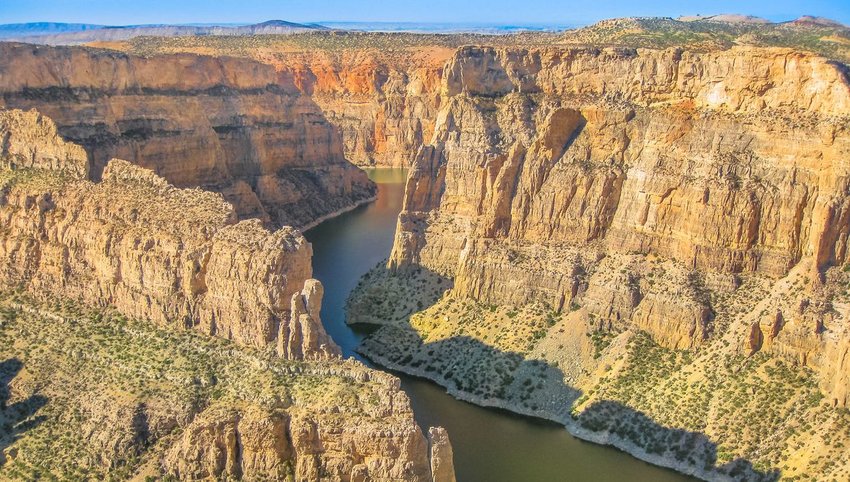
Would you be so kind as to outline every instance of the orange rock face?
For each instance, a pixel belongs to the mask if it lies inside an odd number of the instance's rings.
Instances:
[[[282,74],[291,78],[294,85],[317,103],[330,121],[341,129],[346,158],[359,165],[370,165],[404,167],[409,165],[417,149],[431,138],[440,101],[440,83],[443,65],[450,55],[450,50],[436,48],[431,51],[392,53],[370,50],[291,52],[279,52],[264,60],[273,64]]]
[[[421,148],[413,164],[389,267],[421,266],[454,279],[453,293],[489,303],[523,304],[540,300],[559,310],[572,303],[584,303],[596,317],[627,320],[668,347],[682,349],[699,346],[712,336],[713,308],[700,287],[703,281],[686,270],[714,273],[752,273],[770,278],[786,276],[795,266],[805,266],[809,278],[819,282],[830,267],[846,263],[850,215],[850,126],[850,86],[843,71],[825,59],[787,50],[738,48],[712,53],[615,49],[547,48],[536,50],[464,47],[448,62],[443,80],[441,107],[431,145]],[[678,263],[677,274],[666,273],[672,292],[646,288],[629,291],[606,272],[632,269],[601,260],[616,254],[654,256]],[[825,338],[813,331],[809,364],[838,367]],[[834,388],[835,368],[822,373],[829,392],[844,400],[844,390]],[[832,337],[842,338],[841,324],[833,324]],[[635,287],[645,273],[635,272]]]
[[[221,192],[242,218],[258,217],[273,226],[305,226],[319,218],[372,197],[376,189],[365,175],[345,160],[340,134],[325,118],[317,105],[299,92],[290,78],[271,67],[248,59],[217,58],[185,54],[146,58],[86,48],[56,48],[17,44],[0,45],[0,104],[9,108],[36,109],[55,120],[60,135],[83,146],[89,154],[95,179],[113,156],[150,169],[178,187],[200,187]]]

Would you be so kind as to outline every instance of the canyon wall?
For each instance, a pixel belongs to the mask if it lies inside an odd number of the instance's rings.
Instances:
[[[11,430],[1,436],[0,478],[30,479],[45,468],[66,477],[83,471],[93,477],[170,476],[179,480],[236,479],[359,480],[453,481],[451,446],[441,429],[427,437],[416,424],[408,400],[395,377],[368,369],[355,360],[341,361],[340,349],[328,336],[320,320],[322,285],[311,277],[311,247],[299,231],[287,226],[271,233],[259,220],[238,220],[234,209],[219,193],[177,188],[148,169],[115,158],[105,165],[99,183],[87,179],[88,157],[83,148],[62,140],[51,120],[35,111],[2,110],[0,116],[0,255],[6,262],[0,272],[0,354],[4,388],[0,419]],[[213,341],[217,336],[241,346]]]
[[[51,121],[34,111],[3,111],[0,121],[0,136],[7,139],[1,154],[7,164],[26,166],[28,175],[18,176],[10,169],[4,177],[0,210],[5,234],[1,250],[6,263],[1,278],[6,289],[21,286],[41,296],[65,296],[92,306],[114,306],[129,317],[147,319],[172,328],[195,328],[207,334],[231,339],[240,344],[262,348],[282,337],[288,340],[279,349],[281,356],[301,358],[338,356],[339,350],[324,332],[317,315],[322,293],[311,276],[311,247],[299,232],[286,226],[272,234],[257,220],[238,221],[232,207],[219,194],[195,190],[178,189],[148,170],[115,158],[108,163],[98,184],[83,178],[88,159],[80,147],[59,140]],[[302,297],[312,309],[304,311]],[[27,123],[38,127],[26,131]]]
[[[846,419],[831,407],[847,407],[847,293],[845,289],[850,210],[850,85],[845,66],[816,56],[785,49],[736,48],[710,52],[589,47],[493,48],[464,46],[447,62],[442,79],[440,109],[431,141],[414,158],[387,273],[374,273],[348,304],[354,319],[387,324],[363,344],[362,352],[388,365],[437,380],[462,398],[564,422],[589,439],[615,444],[641,457],[706,478],[723,480],[743,470],[755,479],[773,480],[771,468],[795,457],[795,434],[778,420],[811,420],[803,445],[813,453],[840,455],[840,446],[813,441],[831,429],[846,436]],[[759,408],[759,390],[740,400],[737,388],[762,377],[776,394],[789,381],[778,376],[787,362],[803,380],[813,380],[812,399],[795,392],[785,402],[799,411],[789,414],[765,399]],[[680,435],[665,433],[646,421],[705,435],[723,456],[709,450],[688,464],[674,450]],[[399,298],[394,312],[376,321],[380,289]],[[737,401],[733,416],[723,402],[697,401],[706,388]],[[821,470],[809,456],[785,469],[790,474]],[[676,370],[666,373],[648,353],[668,353]],[[441,362],[471,351],[461,359],[488,359],[487,364]],[[763,433],[776,433],[775,446],[758,445]],[[734,425],[740,413],[752,413],[748,428]],[[632,435],[662,433],[654,442]],[[642,420],[634,426],[615,426],[622,420]],[[781,419],[766,420],[765,409]]]
[[[440,100],[440,82],[444,63],[451,56],[452,49],[436,46],[400,52],[389,52],[366,48],[337,51],[321,50],[302,52],[278,52],[259,55],[257,59],[273,64],[284,74],[291,77],[296,87],[320,106],[328,120],[341,129],[346,158],[359,165],[371,165],[397,167],[409,167],[418,148],[431,138]]]
[[[847,154],[850,150],[846,118],[850,105],[846,73],[826,60],[788,51],[735,49],[722,53],[696,54],[685,52],[575,49],[511,50],[464,48],[450,61],[443,82],[444,99],[432,145],[421,149],[414,164],[390,266],[418,264],[455,278],[455,293],[488,302],[523,303],[536,298],[560,309],[579,293],[579,272],[586,274],[604,253],[639,253],[676,259],[688,268],[734,273],[749,272],[781,277],[805,257],[813,259],[818,272],[845,261],[850,211]]]
[[[703,55],[677,51],[577,50],[512,51],[470,48],[461,50],[449,65],[443,86],[445,99],[431,147],[423,149],[416,159],[403,219],[428,214],[471,220],[469,237],[504,239],[520,243],[594,245],[620,252],[638,251],[676,258],[695,268],[783,275],[803,257],[813,256],[820,268],[844,262],[846,247],[847,136],[845,119],[850,107],[846,73],[828,61],[786,51],[735,50]],[[394,264],[408,261],[403,229],[393,257]],[[416,251],[421,258],[440,245]]]
[[[257,217],[271,226],[307,226],[322,217],[365,201],[375,195],[375,187],[364,174],[345,160],[340,133],[326,119],[317,105],[297,90],[290,77],[268,65],[246,59],[183,54],[143,57],[98,49],[2,43],[0,49],[0,105],[10,108],[37,109],[55,121],[61,136],[84,147],[89,154],[93,176],[96,180],[111,158],[120,158],[150,169],[178,187],[200,187],[222,193],[241,219]]]

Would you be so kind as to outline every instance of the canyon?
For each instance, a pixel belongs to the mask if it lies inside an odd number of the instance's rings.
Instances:
[[[276,36],[141,38],[72,48],[0,43],[0,101],[5,109],[0,116],[0,251],[8,262],[0,276],[7,400],[22,414],[0,470],[24,480],[41,470],[84,475],[76,470],[141,477],[339,480],[455,480],[449,432],[419,429],[398,379],[343,358],[321,323],[322,284],[311,278],[312,248],[300,231],[375,198],[377,188],[356,165],[410,167],[391,254],[363,278],[347,302],[347,322],[374,326],[357,351],[381,366],[435,381],[458,399],[557,422],[579,438],[620,448],[638,458],[707,480],[844,480],[850,477],[850,411],[848,406],[850,178],[850,86],[846,27],[805,22],[778,25],[720,20],[618,19],[560,34],[454,36],[329,32]],[[67,458],[53,455],[43,439],[61,431],[60,443],[73,446],[76,432],[87,434]]]
[[[413,420],[409,402],[395,378],[341,357],[339,347],[328,337],[319,318],[323,286],[311,277],[311,248],[299,231],[287,226],[271,232],[258,220],[239,220],[234,209],[219,193],[177,188],[147,169],[116,158],[108,162],[96,183],[89,179],[89,159],[84,148],[63,140],[55,123],[36,111],[0,110],[0,216],[4,265],[0,280],[0,327],[2,366],[3,478],[31,479],[47,472],[60,477],[170,477],[181,481],[223,478],[305,480],[332,477],[338,480],[453,480],[450,442],[444,431],[434,427],[426,437]]]
[[[62,137],[84,147],[89,154],[92,176],[97,180],[110,159],[119,158],[149,169],[178,187],[197,187],[222,193],[241,219],[258,218],[270,227],[304,227],[326,216],[370,200],[376,191],[372,182],[345,159],[338,130],[328,123],[320,109],[270,66],[244,59],[180,55],[145,58],[107,51],[73,47],[51,47],[6,43],[0,45],[0,98],[5,108],[35,109],[54,120]]]

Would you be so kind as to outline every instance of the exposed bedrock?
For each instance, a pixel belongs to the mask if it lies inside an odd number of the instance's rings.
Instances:
[[[616,445],[642,458],[716,481],[744,475],[753,480],[826,472],[846,477],[847,404],[848,296],[847,241],[850,230],[850,87],[845,66],[793,50],[740,47],[707,52],[613,48],[507,48],[463,47],[446,63],[433,138],[414,157],[392,253],[385,270],[375,269],[348,301],[352,319],[387,324],[366,340],[360,350],[379,362],[438,381],[461,398],[562,421],[584,438]],[[698,437],[705,453],[685,447]],[[375,297],[384,291],[390,306]],[[835,460],[828,468],[817,460]]]
[[[410,164],[418,148],[431,139],[440,102],[440,81],[444,64],[451,54],[451,49],[434,47],[429,49],[395,52],[382,52],[369,49],[357,49],[338,51],[280,52],[258,56],[260,60],[274,64],[285,76],[290,76],[296,87],[320,106],[328,120],[341,129],[346,158],[359,165],[406,167]]]
[[[814,259],[812,277],[819,278],[828,267],[845,263],[850,222],[850,206],[847,155],[850,150],[847,122],[850,100],[845,72],[824,59],[783,50],[737,48],[724,52],[700,54],[678,51],[570,49],[508,50],[469,47],[460,50],[449,62],[443,80],[443,99],[433,141],[419,151],[412,168],[390,267],[418,264],[455,278],[455,293],[487,302],[521,303],[535,299],[560,308],[585,290],[586,276],[606,253],[641,253],[676,260],[689,269],[782,276],[804,258]]]
[[[2,153],[3,164],[26,167],[6,171],[0,197],[0,221],[3,227],[2,257],[6,260],[0,279],[7,288],[21,286],[43,297],[53,295],[77,299],[94,306],[113,306],[128,316],[178,328],[192,328],[261,349],[281,337],[280,355],[297,359],[338,356],[339,350],[324,332],[317,313],[322,294],[320,284],[311,278],[311,247],[299,232],[288,226],[271,233],[257,220],[238,221],[232,206],[216,193],[176,188],[151,171],[118,159],[110,161],[97,184],[84,178],[86,158],[80,147],[58,140],[51,121],[36,112],[13,111],[0,112],[0,135],[10,140]],[[18,149],[20,139],[27,139],[29,150]]]
[[[369,369],[355,360],[341,360],[339,347],[329,338],[319,318],[323,286],[311,277],[311,247],[299,231],[287,226],[271,232],[257,219],[239,221],[232,206],[218,193],[177,188],[150,170],[119,159],[109,160],[98,182],[87,179],[88,158],[83,148],[61,140],[51,120],[35,111],[0,110],[0,256],[4,261],[0,274],[0,351],[4,396],[0,414],[12,431],[4,436],[0,479],[32,480],[48,469],[60,476],[175,478],[179,480],[316,480],[453,482],[452,448],[443,429],[433,429],[427,437],[414,420],[409,401],[397,377]],[[187,330],[234,341],[236,345],[201,336],[188,336]],[[21,416],[7,419],[7,399]]]
[[[348,208],[375,195],[375,187],[362,172],[345,160],[340,132],[328,122],[318,105],[299,92],[289,75],[277,71],[273,66],[246,59],[179,54],[145,58],[111,51],[72,47],[50,47],[5,43],[0,45],[0,103],[7,108],[37,109],[55,121],[61,136],[83,146],[89,154],[93,177],[97,180],[110,158],[121,158],[151,170],[178,187],[200,187],[222,193],[241,219],[256,217],[273,226],[305,226],[329,214]]]

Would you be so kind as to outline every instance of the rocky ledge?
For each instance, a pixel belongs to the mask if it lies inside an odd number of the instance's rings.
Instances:
[[[234,208],[240,219],[257,218],[272,227],[308,225],[321,217],[375,196],[375,187],[365,174],[345,159],[340,131],[329,123],[318,106],[298,91],[290,76],[277,71],[273,66],[245,59],[187,54],[156,56],[148,58],[84,47],[50,47],[0,42],[0,107],[37,110],[55,121],[59,135],[87,149],[93,178],[97,180],[109,161],[116,157],[151,170],[177,187],[198,187],[221,193]]]

